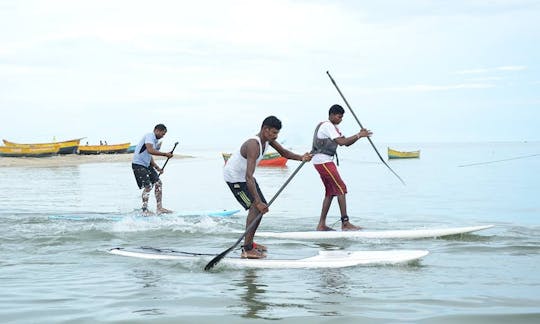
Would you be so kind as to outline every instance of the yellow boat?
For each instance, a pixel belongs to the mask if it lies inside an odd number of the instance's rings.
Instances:
[[[79,146],[79,154],[89,155],[106,154],[110,154],[127,153],[129,146],[130,148],[130,143],[121,143],[123,144],[100,145],[83,145]]]
[[[35,143],[23,144],[11,142],[4,139],[3,141],[5,145],[9,147],[13,146],[33,148],[42,147],[48,147],[52,145],[59,145],[60,147],[58,154],[73,154],[77,153],[77,149],[80,144],[80,140],[83,138],[75,139],[65,141],[46,143]]]
[[[26,146],[0,146],[0,156],[5,157],[42,157],[56,155],[59,151],[59,145],[50,145],[48,146],[40,146],[36,147]]]
[[[414,151],[399,151],[388,148],[388,158],[390,159],[394,159],[413,158],[419,158],[420,156],[420,150]]]

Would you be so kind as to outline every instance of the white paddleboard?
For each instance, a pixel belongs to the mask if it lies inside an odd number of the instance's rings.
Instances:
[[[256,232],[257,237],[277,238],[288,239],[311,240],[336,239],[345,238],[362,238],[385,239],[412,239],[425,238],[440,237],[474,232],[491,228],[495,225],[484,225],[482,226],[461,227],[451,228],[427,229],[405,230],[391,230],[369,231],[364,230],[356,231],[312,231],[290,232]]]
[[[405,263],[417,260],[429,254],[427,250],[389,250],[385,251],[321,251],[315,256],[299,259],[249,259],[233,258],[227,257],[221,260],[220,263],[229,266],[251,268],[276,268],[280,269],[305,268],[336,268],[349,267],[363,265],[376,265]],[[203,256],[189,255],[165,251],[161,252],[142,248],[138,249],[130,249],[114,248],[108,251],[111,254],[145,259],[162,260],[170,260],[185,261],[202,259],[210,261],[213,256]]]

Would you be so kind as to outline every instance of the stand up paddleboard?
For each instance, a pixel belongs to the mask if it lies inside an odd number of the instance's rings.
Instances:
[[[77,221],[98,220],[119,221],[132,218],[144,220],[149,220],[159,218],[187,217],[192,216],[226,217],[231,216],[241,211],[236,209],[234,210],[224,210],[190,211],[184,211],[174,212],[170,214],[165,214],[144,216],[139,213],[120,214],[82,213],[62,215],[51,215],[47,218],[54,220],[70,220]]]
[[[311,268],[336,268],[349,267],[363,265],[375,265],[407,263],[422,258],[430,253],[425,250],[389,250],[385,251],[321,251],[315,256],[299,259],[246,259],[225,257],[220,263],[229,266],[247,268],[272,268],[276,269]],[[193,254],[171,250],[164,250],[145,247],[133,249],[113,248],[107,253],[124,256],[137,258],[159,260],[191,261],[202,259],[207,261],[216,255],[202,254]]]
[[[481,226],[461,227],[452,228],[434,229],[400,230],[392,230],[370,231],[361,230],[359,231],[312,231],[290,232],[256,232],[256,237],[307,240],[314,240],[335,239],[348,238],[352,239],[359,238],[388,239],[414,239],[440,237],[469,233],[487,229],[494,227],[494,225],[485,225]]]

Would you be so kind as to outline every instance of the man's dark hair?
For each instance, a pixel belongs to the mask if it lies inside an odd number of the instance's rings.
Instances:
[[[167,131],[167,129],[165,125],[163,124],[157,124],[154,129],[155,130],[163,131]]]
[[[274,128],[278,130],[280,130],[282,126],[282,124],[280,120],[277,117],[273,116],[268,116],[267,119],[266,117],[262,123],[261,128],[266,126],[267,127]]]
[[[345,111],[342,106],[338,105],[339,104],[335,104],[331,106],[329,110],[329,115],[332,114],[339,114],[343,115],[345,112]]]

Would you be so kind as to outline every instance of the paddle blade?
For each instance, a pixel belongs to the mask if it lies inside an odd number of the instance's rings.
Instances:
[[[204,268],[205,271],[209,271],[210,270],[218,263],[230,252],[237,246],[235,245],[233,245],[233,246],[226,250],[221,253],[212,259]]]
[[[239,245],[242,240],[246,235],[248,232],[252,230],[261,218],[262,218],[263,214],[259,213],[259,214],[249,225],[246,229],[246,230],[243,234],[232,246],[215,257],[205,266],[204,270],[207,271],[211,269],[219,262],[230,252]]]

